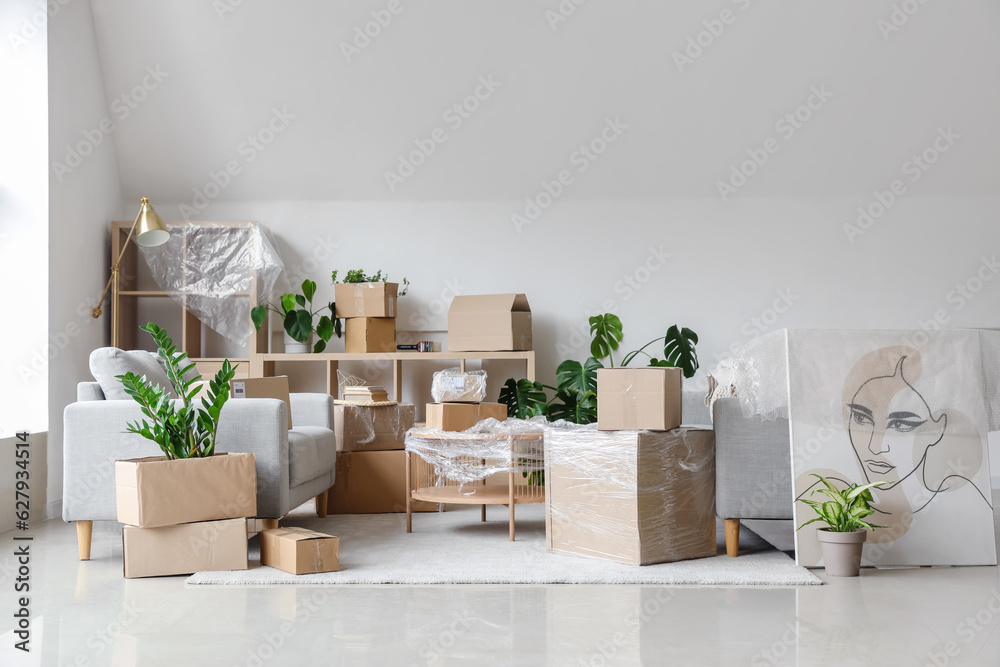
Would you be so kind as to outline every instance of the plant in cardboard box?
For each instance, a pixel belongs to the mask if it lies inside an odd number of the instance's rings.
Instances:
[[[818,516],[800,525],[798,529],[815,522],[824,522],[828,526],[815,532],[821,548],[827,573],[833,576],[858,576],[863,547],[868,531],[885,527],[869,523],[864,519],[876,512],[870,507],[873,500],[871,489],[888,483],[883,481],[860,485],[853,483],[840,490],[822,475],[813,474],[825,488],[814,488],[810,494],[821,493],[827,495],[831,500],[822,502],[800,497],[796,500],[811,506]]]
[[[229,383],[235,375],[235,368],[226,358],[214,379],[210,381],[206,395],[200,399],[200,408],[195,403],[195,397],[201,389],[202,376],[194,372],[195,364],[189,362],[186,351],[179,353],[165,330],[152,322],[139,328],[152,336],[158,347],[157,354],[165,365],[167,374],[181,402],[179,408],[172,400],[168,389],[149,383],[145,377],[130,372],[117,376],[127,394],[140,404],[142,413],[152,421],[130,422],[125,431],[138,434],[156,443],[169,460],[208,457],[214,453],[219,416],[229,396]]]
[[[590,347],[591,355],[586,361],[565,360],[557,368],[557,386],[553,387],[535,381],[508,379],[500,392],[499,401],[508,406],[508,416],[524,419],[542,415],[552,420],[563,419],[572,423],[587,424],[597,421],[597,369],[615,366],[614,354],[623,339],[623,328],[619,317],[610,313],[589,317],[592,339]],[[699,366],[695,349],[699,337],[694,331],[674,325],[667,329],[665,335],[654,339],[640,348],[624,356],[621,366],[626,366],[641,353],[650,359],[649,366],[664,367],[680,367],[685,377],[691,378]],[[663,340],[663,358],[659,359],[646,353],[646,347]],[[546,394],[546,390],[556,392],[550,399]]]
[[[331,317],[334,312],[334,303],[313,310],[313,300],[317,287],[314,281],[307,279],[301,284],[302,294],[283,294],[280,299],[280,308],[267,301],[251,309],[251,318],[257,332],[266,319],[268,311],[273,312],[281,317],[286,338],[286,352],[308,352],[309,342],[314,333],[317,339],[312,351],[318,353],[323,351],[334,334],[339,338],[342,334],[342,328],[339,320]],[[331,315],[321,314],[328,309]],[[314,318],[320,314],[318,321]]]
[[[341,283],[349,284],[372,283],[388,283],[388,274],[383,275],[382,269],[373,274],[367,274],[361,269],[355,270],[348,270]],[[400,297],[405,296],[408,290],[410,283],[405,276],[402,281],[402,288],[396,295]],[[331,276],[331,282],[336,285],[339,271],[334,269]]]

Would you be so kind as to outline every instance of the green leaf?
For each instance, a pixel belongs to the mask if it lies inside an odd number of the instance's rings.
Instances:
[[[698,337],[695,332],[687,328],[679,329],[677,325],[671,325],[665,335],[663,352],[665,361],[668,365],[682,369],[684,377],[689,378],[693,377],[699,366],[695,347],[698,342]]]
[[[548,417],[553,420],[560,419],[579,424],[587,424],[597,422],[597,406],[596,395],[590,392],[581,396],[574,392],[568,392],[558,391],[553,401],[548,408]]]
[[[522,419],[528,419],[535,416],[545,415],[547,400],[543,385],[523,379],[516,381],[510,377],[500,390],[499,401],[507,406],[508,417]]]
[[[297,303],[295,295],[291,294],[282,295],[281,300],[282,309],[286,315],[290,312],[294,311],[296,307]]]
[[[317,286],[315,282],[311,280],[307,279],[302,282],[302,292],[306,300],[311,304],[316,291]]]
[[[623,337],[623,331],[621,322],[618,316],[610,313],[589,317],[590,329],[592,340],[590,349],[593,357],[600,360],[611,356],[612,351],[617,350]]]
[[[320,353],[324,351],[327,345],[327,341],[320,339],[314,345],[313,353]]]
[[[305,307],[307,303],[307,302],[306,298],[302,295],[295,295],[295,299],[297,304],[301,307]]]
[[[332,337],[334,333],[334,326],[330,317],[323,315],[320,319],[316,328],[317,335],[318,335],[322,342],[329,341]]]
[[[580,396],[590,393],[596,393],[597,387],[597,380],[596,371],[604,366],[595,358],[589,357],[584,364],[574,360],[566,360],[557,367],[557,383],[558,391],[564,393],[574,393]]]
[[[302,343],[307,342],[312,330],[312,318],[309,312],[305,310],[293,310],[285,317],[284,324],[285,331],[295,340]]]

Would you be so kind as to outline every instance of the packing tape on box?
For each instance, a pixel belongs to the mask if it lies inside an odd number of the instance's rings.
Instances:
[[[465,431],[444,431],[437,429],[413,428],[406,434],[405,449],[417,455],[433,467],[435,478],[433,485],[440,486],[449,481],[461,484],[470,484],[484,480],[494,474],[514,471],[527,484],[542,486],[544,471],[544,450],[543,431],[538,421],[510,419],[503,422],[490,418]]]
[[[550,550],[564,551],[628,562],[655,554],[653,563],[715,554],[715,463],[714,432],[709,430],[680,428],[664,432],[634,431],[597,431],[594,425],[577,425],[561,421],[544,425],[549,540]]]
[[[435,372],[432,377],[431,397],[435,403],[454,402],[480,403],[486,399],[486,390],[487,374],[485,370],[463,371],[458,367]]]

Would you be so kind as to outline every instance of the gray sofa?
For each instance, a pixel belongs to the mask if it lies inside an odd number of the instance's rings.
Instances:
[[[295,394],[289,396],[294,429],[288,430],[287,404],[279,399],[241,399],[228,401],[221,412],[216,449],[221,452],[255,453],[257,480],[257,513],[272,525],[292,509],[312,498],[317,497],[317,511],[324,517],[326,492],[334,485],[336,448],[332,397],[326,394]],[[77,523],[80,559],[89,560],[92,522],[96,520],[117,521],[114,460],[162,455],[155,443],[124,431],[126,422],[143,418],[139,406],[134,400],[106,400],[98,382],[86,382],[78,384],[78,400],[64,410],[64,483],[63,520]]]
[[[727,552],[729,556],[738,556],[740,519],[792,519],[793,501],[791,472],[789,423],[787,419],[763,421],[758,417],[744,418],[738,398],[722,398],[714,403],[713,410],[716,447],[716,514],[725,521]]]

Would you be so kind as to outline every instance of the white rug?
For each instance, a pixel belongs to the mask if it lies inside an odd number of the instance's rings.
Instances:
[[[259,537],[251,541],[251,565],[248,571],[205,572],[192,575],[186,583],[197,585],[265,586],[270,585],[406,584],[641,584],[716,586],[789,586],[822,584],[818,578],[745,528],[741,537],[741,555],[736,559],[723,556],[639,567],[604,560],[548,553],[545,548],[544,505],[518,506],[517,541],[509,542],[506,507],[490,507],[486,524],[480,522],[479,507],[413,515],[413,534],[405,533],[405,515],[340,515],[318,520],[308,504],[287,517],[281,524],[301,526],[340,537],[340,572],[296,576],[259,564]]]

